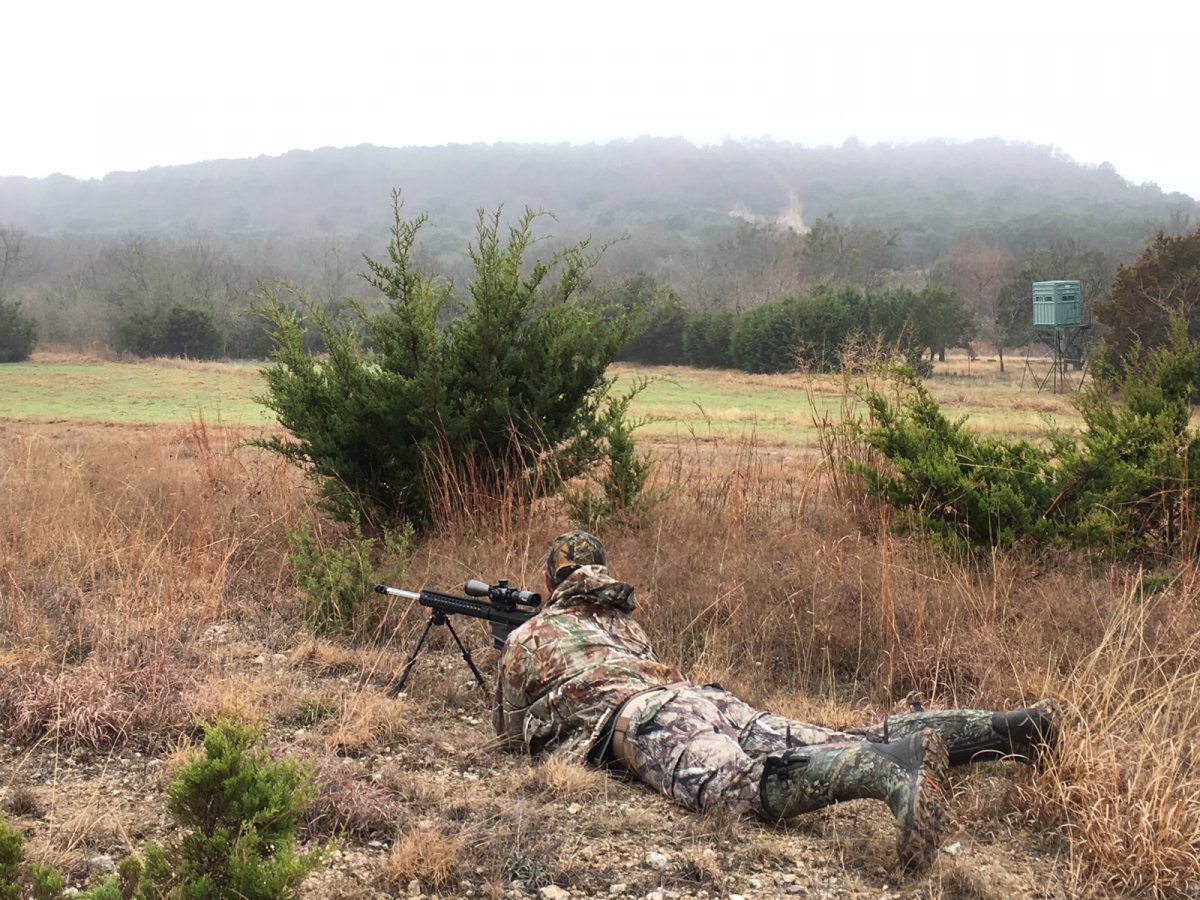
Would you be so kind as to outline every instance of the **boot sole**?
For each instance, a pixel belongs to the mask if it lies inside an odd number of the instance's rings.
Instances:
[[[899,827],[897,841],[897,853],[901,867],[911,871],[924,871],[932,865],[939,849],[947,817],[947,800],[943,789],[949,768],[949,754],[945,743],[931,728],[921,732],[917,786],[913,793],[910,821],[911,828]]]

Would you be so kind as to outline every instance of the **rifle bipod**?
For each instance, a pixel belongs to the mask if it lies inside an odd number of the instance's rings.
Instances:
[[[479,685],[486,689],[484,679],[464,645],[450,623],[449,616],[454,613],[490,622],[494,648],[501,649],[511,631],[523,624],[536,614],[533,609],[520,609],[519,606],[536,607],[542,600],[538,594],[509,587],[507,580],[500,580],[495,586],[473,579],[466,582],[464,589],[470,596],[487,597],[487,603],[459,596],[428,590],[414,592],[378,584],[374,592],[417,602],[431,609],[431,615],[422,634],[405,665],[395,686],[389,693],[394,697],[400,692],[432,627],[436,625],[445,625],[453,637]]]
[[[480,687],[486,691],[486,685],[482,675],[473,661],[470,653],[461,640],[454,629],[447,613],[435,608],[432,612],[420,637],[404,666],[396,685],[390,690],[389,695],[394,698],[401,692],[431,629],[435,626],[445,626],[453,637],[461,652],[463,658],[471,670]]]

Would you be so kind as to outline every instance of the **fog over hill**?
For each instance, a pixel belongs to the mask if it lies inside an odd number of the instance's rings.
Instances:
[[[526,206],[555,214],[534,224],[542,258],[567,243],[585,239],[611,245],[594,275],[594,284],[625,283],[636,276],[672,289],[688,311],[725,309],[735,313],[824,285],[848,285],[861,290],[942,283],[965,298],[979,321],[995,322],[1001,288],[1021,293],[1030,278],[1081,278],[1087,302],[1105,296],[1118,264],[1135,260],[1147,237],[1162,229],[1178,235],[1200,221],[1200,205],[1188,196],[1126,181],[1111,165],[1084,166],[1051,147],[991,140],[866,146],[852,138],[840,147],[809,148],[770,140],[697,146],[680,139],[644,138],[597,145],[477,144],[393,149],[373,146],[290,152],[278,157],[213,161],[79,180],[65,176],[0,178],[0,294],[19,302],[39,320],[43,341],[85,344],[99,339],[120,347],[129,321],[174,306],[205,310],[220,324],[226,353],[262,354],[261,332],[243,316],[264,282],[287,278],[322,303],[375,295],[360,277],[364,254],[381,259],[389,238],[391,190],[401,189],[407,217],[427,212],[430,224],[421,231],[417,258],[463,287],[472,277],[469,248],[481,208],[514,223]]]
[[[777,222],[801,229],[831,212],[840,222],[896,230],[905,244],[948,240],[979,228],[996,232],[1068,226],[1080,238],[1107,248],[1141,239],[1149,224],[1198,215],[1194,198],[1127,182],[1109,165],[1083,166],[1050,147],[987,140],[962,143],[934,140],[914,144],[865,146],[853,139],[836,148],[811,148],[769,141],[698,147],[680,139],[644,138],[583,146],[509,144],[395,148],[368,146],[290,152],[279,157],[214,161],[80,180],[57,174],[44,179],[0,177],[0,223],[36,234],[139,232],[178,234],[201,229],[233,237],[268,234],[297,237],[380,233],[387,227],[390,189],[402,189],[409,212],[428,212],[440,237],[459,246],[472,229],[478,208],[539,206],[555,213],[562,236],[644,236],[665,251],[735,230],[740,221]]]

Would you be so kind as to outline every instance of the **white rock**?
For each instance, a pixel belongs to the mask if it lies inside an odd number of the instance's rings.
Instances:
[[[645,900],[665,900],[665,895],[664,891],[660,889],[657,889],[650,892],[645,896]]]
[[[88,868],[90,872],[96,872],[104,874],[110,874],[116,872],[116,865],[111,856],[101,854],[88,859]]]
[[[539,895],[543,900],[569,900],[570,896],[568,891],[556,885],[551,885],[540,888]]]
[[[942,848],[942,852],[952,856],[957,856],[963,854],[963,848],[960,842],[955,842]]]
[[[666,856],[660,852],[652,851],[646,855],[646,861],[649,866],[659,871],[665,871],[668,867],[668,860]]]
[[[626,892],[628,886],[624,883],[611,884],[609,890],[609,894],[613,896],[622,895]]]
[[[416,897],[421,895],[421,887],[418,879],[412,879],[407,886],[407,892],[410,897]]]

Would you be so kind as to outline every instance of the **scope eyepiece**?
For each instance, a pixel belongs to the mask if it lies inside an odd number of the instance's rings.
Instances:
[[[530,606],[538,606],[542,603],[542,598],[540,594],[536,592],[524,590],[514,590],[515,597],[517,602],[523,605]]]

